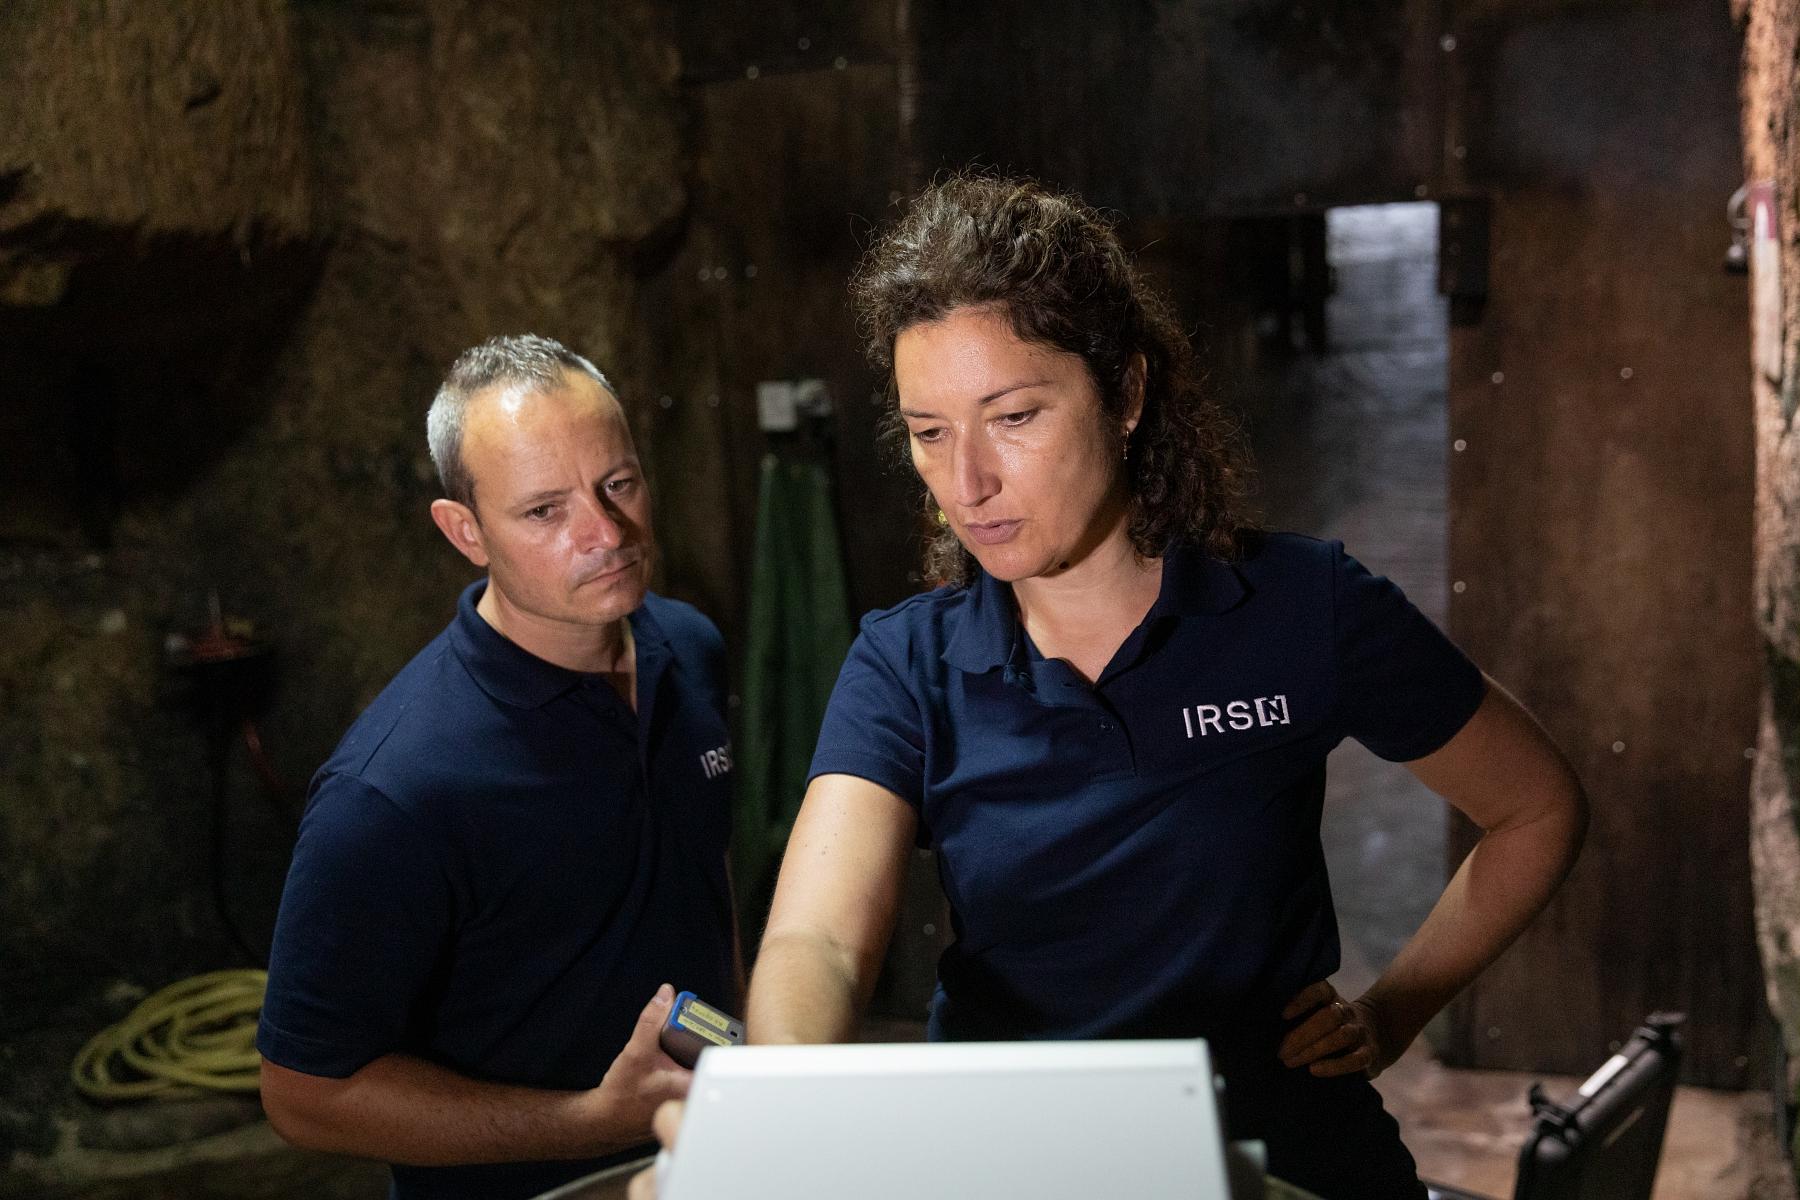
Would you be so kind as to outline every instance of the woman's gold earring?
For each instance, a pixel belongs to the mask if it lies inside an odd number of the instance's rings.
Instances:
[[[935,518],[938,525],[945,526],[948,524],[947,517],[943,510],[940,508],[936,510]]]

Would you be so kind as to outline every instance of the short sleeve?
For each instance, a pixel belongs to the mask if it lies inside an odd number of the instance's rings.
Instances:
[[[1485,695],[1486,683],[1480,671],[1442,631],[1409,602],[1400,589],[1385,577],[1373,575],[1334,541],[1334,631],[1337,674],[1336,716],[1340,730],[1388,761],[1409,761],[1426,756],[1448,742],[1474,713]]]
[[[351,776],[324,777],[306,811],[281,901],[271,953],[269,980],[257,1036],[258,1050],[273,1063],[307,1074],[343,1078],[383,1054],[414,1049],[408,1042],[410,1019],[450,931],[452,907],[449,883],[414,819],[379,791]]]
[[[723,636],[715,624],[691,605],[661,596],[651,596],[646,599],[646,607],[668,641],[688,680],[702,695],[708,708],[722,719],[727,716],[729,688],[726,646]]]
[[[724,719],[727,711],[727,670],[725,642],[714,623],[699,616],[697,635],[694,640],[698,651],[697,655],[704,681],[708,702],[714,712]]]
[[[807,781],[827,773],[858,776],[889,790],[916,807],[922,802],[924,770],[924,737],[919,702],[881,651],[865,626],[851,646],[829,700]]]

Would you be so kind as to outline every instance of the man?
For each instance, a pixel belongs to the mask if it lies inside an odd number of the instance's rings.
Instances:
[[[526,1197],[644,1150],[656,1105],[685,1090],[687,1074],[656,1045],[676,984],[722,1004],[737,1003],[736,943],[726,866],[730,785],[721,636],[695,609],[647,591],[654,549],[649,498],[622,406],[590,362],[545,337],[497,337],[458,358],[429,411],[429,443],[446,494],[430,510],[441,532],[488,577],[464,591],[453,623],[406,666],[353,726],[315,779],[278,918],[260,1034],[263,1102],[276,1129],[293,1144],[392,1162],[396,1197]]]

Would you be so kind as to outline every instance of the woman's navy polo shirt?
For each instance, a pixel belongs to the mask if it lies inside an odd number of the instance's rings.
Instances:
[[[1275,533],[1252,537],[1241,560],[1228,564],[1189,547],[1166,554],[1159,598],[1092,687],[1061,660],[1044,660],[1023,633],[1009,587],[982,573],[971,586],[932,591],[864,619],[829,706],[810,773],[855,775],[886,787],[919,808],[921,844],[936,848],[956,939],[940,960],[930,1031],[934,1039],[1275,1036],[1286,1001],[1339,966],[1339,942],[1319,834],[1327,753],[1347,735],[1388,760],[1414,760],[1442,746],[1472,715],[1486,690],[1480,671],[1387,580],[1371,575],[1336,543]]]
[[[602,677],[571,672],[537,658],[499,635],[475,610],[483,583],[463,592],[454,622],[403,669],[352,727],[314,780],[279,913],[257,1046],[271,1062],[308,1074],[343,1078],[384,1053],[414,1054],[473,1078],[547,1088],[596,1087],[658,986],[664,982],[724,1001],[733,994],[732,917],[725,872],[731,779],[724,697],[723,642],[713,625],[689,606],[651,594],[630,620],[636,644],[639,706],[635,713]],[[395,1167],[397,1196],[532,1196],[597,1167],[598,1161],[434,1168]]]

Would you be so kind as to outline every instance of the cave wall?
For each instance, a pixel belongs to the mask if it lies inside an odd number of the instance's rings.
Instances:
[[[688,465],[656,499],[680,536],[662,538],[671,573],[706,581],[701,603],[738,646],[751,580],[758,477],[766,448],[819,457],[841,483],[838,502],[848,578],[854,612],[894,603],[917,586],[908,576],[913,535],[906,478],[880,459],[873,443],[879,381],[864,361],[845,287],[875,223],[889,213],[903,186],[897,94],[898,35],[893,4],[837,0],[723,3],[684,0],[674,6],[682,61],[681,88],[691,132],[693,165],[691,219],[675,260],[644,314],[647,336],[666,355],[650,431],[653,452]],[[767,438],[758,427],[755,392],[758,381],[821,378],[832,397],[832,416],[817,436]]]
[[[596,21],[590,5],[543,0],[499,9],[451,0],[363,5],[248,0],[224,5],[7,4],[0,15],[0,307],[0,428],[9,443],[0,485],[0,1005],[0,1148],[45,1153],[58,1135],[50,1114],[75,1047],[137,990],[242,960],[215,914],[210,893],[211,745],[164,643],[208,623],[211,594],[233,629],[269,646],[276,671],[261,737],[290,794],[266,804],[240,743],[227,763],[226,893],[254,949],[266,940],[291,841],[299,790],[350,720],[447,618],[471,569],[444,544],[426,514],[436,489],[423,437],[423,413],[450,358],[490,333],[531,329],[557,336],[603,364],[642,430],[666,359],[643,335],[641,319],[690,216],[690,154],[673,19],[666,6],[622,0]],[[678,560],[662,584],[677,596],[713,594],[709,564]],[[675,459],[652,448],[653,473],[675,475]]]
[[[23,3],[0,12],[0,223],[0,421],[9,467],[0,478],[0,905],[0,968],[9,980],[6,1024],[28,1027],[101,972],[161,974],[186,957],[182,942],[207,939],[190,880],[208,783],[192,723],[170,708],[160,663],[164,633],[197,620],[215,573],[190,561],[188,524],[202,494],[231,510],[247,499],[210,483],[228,449],[268,414],[269,364],[303,306],[317,265],[319,233],[296,39],[284,5],[259,3],[181,13]],[[183,513],[168,512],[171,498],[189,494]]]
[[[1800,433],[1794,418],[1800,403],[1800,147],[1800,5],[1790,0],[1740,0],[1732,6],[1744,29],[1743,124],[1745,179],[1774,184],[1776,261],[1765,264],[1751,252],[1751,288],[1770,287],[1779,306],[1778,379],[1759,367],[1752,371],[1751,402],[1756,469],[1753,609],[1761,658],[1760,707],[1751,790],[1751,828],[1759,944],[1766,972],[1768,1002],[1780,1025],[1787,1070],[1779,1085],[1790,1105],[1800,1100]]]
[[[1745,1088],[1768,1079],[1771,1043],[1752,931],[1747,800],[1758,666],[1751,609],[1752,439],[1746,404],[1745,287],[1725,266],[1727,201],[1742,178],[1735,93],[1741,41],[1726,8],[1709,0],[1457,6],[1449,91],[1450,191],[1484,199],[1486,219],[1485,300],[1452,330],[1450,372],[1450,632],[1532,709],[1564,750],[1588,789],[1593,814],[1582,858],[1549,908],[1453,1007],[1446,1055],[1458,1065],[1584,1073],[1654,1009],[1687,1012],[1684,1078],[1710,1087]],[[1453,856],[1473,844],[1475,829],[1458,819],[1451,834]]]
[[[1423,196],[1440,172],[1441,4],[1429,0],[1139,0],[1096,6],[1073,0],[1009,0],[972,7],[949,0],[910,0],[917,47],[914,156],[926,172],[976,162],[1042,176],[1133,219],[1292,210]]]

